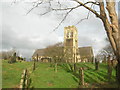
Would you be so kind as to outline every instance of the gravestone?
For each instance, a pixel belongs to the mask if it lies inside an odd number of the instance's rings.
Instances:
[[[11,57],[9,61],[7,62],[10,63],[15,63],[16,61],[16,51]]]

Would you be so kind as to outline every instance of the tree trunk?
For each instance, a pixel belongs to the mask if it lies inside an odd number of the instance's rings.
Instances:
[[[116,67],[116,79],[119,86],[120,86],[120,63],[119,61]]]
[[[116,56],[116,58],[118,62],[116,70],[116,78],[119,84],[120,82],[120,32],[118,28],[118,18],[116,13],[115,4],[115,0],[112,0],[108,2],[106,0],[107,7],[106,7],[108,12],[109,18],[109,20],[105,12],[104,6],[104,2],[100,2],[100,15],[101,17],[100,18],[103,22],[105,29],[111,45],[113,49],[114,53]]]
[[[116,74],[117,78],[115,79],[117,79],[119,84],[119,89],[120,87],[120,19],[118,22],[119,24],[118,31],[119,35],[118,33],[119,36],[118,41],[118,62],[116,70],[117,73]],[[120,7],[119,6],[119,8],[120,8]]]
[[[109,37],[113,39],[113,41],[111,40],[110,39],[111,43],[114,43],[114,45],[115,46],[111,45],[116,48],[112,48],[114,49],[114,52],[116,56],[116,58],[118,62],[116,70],[116,79],[119,85],[120,83],[120,44],[119,46],[120,42],[120,39],[118,25],[118,20],[117,15],[115,11],[115,2],[107,2],[107,9],[109,13],[109,15],[111,22],[111,26],[110,24],[111,28],[111,32],[112,31],[111,35],[108,35]]]

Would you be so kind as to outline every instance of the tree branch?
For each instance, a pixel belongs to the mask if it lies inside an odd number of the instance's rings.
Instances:
[[[59,26],[62,24],[68,15],[73,9],[79,8],[81,6],[85,7],[87,9],[89,10],[88,15],[87,15],[87,18],[82,19],[77,24],[86,19],[88,19],[89,18],[89,13],[90,13],[90,11],[93,12],[97,17],[100,17],[100,15],[96,11],[87,6],[86,5],[91,3],[92,5],[91,5],[91,8],[94,3],[94,5],[99,5],[99,3],[96,2],[89,1],[85,3],[83,3],[77,0],[72,0],[80,4],[74,7],[70,7],[70,8],[61,8],[61,5],[60,2],[57,3],[60,5],[60,8],[57,9],[57,8],[52,8],[52,6],[51,6],[51,2],[50,2],[51,0],[48,2],[49,3],[49,8],[51,9],[48,11],[44,13],[39,15],[44,15],[50,12],[50,11],[59,11],[59,10],[65,10],[69,12],[67,12],[63,19],[61,21],[58,25],[53,31],[55,31],[56,29],[58,29]],[[39,5],[43,3],[43,0],[41,2],[37,3],[35,6],[29,10],[27,14],[30,13],[35,8],[38,7]],[[69,10],[69,11],[68,11]]]
[[[51,12],[52,11],[49,11],[45,12],[41,14],[38,15],[42,16],[45,15]]]
[[[98,5],[99,7],[99,3],[91,1],[87,1],[89,2],[84,3],[84,5],[91,3],[95,5]]]
[[[33,6],[27,13],[28,14],[34,9],[39,6],[39,5],[43,3],[43,0],[42,1]]]
[[[75,9],[79,7],[80,6],[82,5],[79,5],[74,7],[68,8],[64,8],[58,9],[52,8],[52,10],[66,10]]]
[[[78,0],[72,0],[78,3],[82,6],[89,10],[97,16],[95,17],[101,17],[96,11],[87,6],[83,3]],[[92,3],[90,2],[85,2],[88,3]]]
[[[66,10],[78,8],[79,7],[84,5],[79,4],[81,5],[74,6],[76,7],[66,8],[61,8],[63,9],[59,8],[61,9],[56,9],[52,8],[52,10]],[[99,3],[90,1],[87,2],[83,4],[85,5],[91,3],[97,5],[99,5]],[[60,3],[59,2],[59,4],[60,4]]]
[[[68,10],[77,8],[84,5],[81,4],[79,5],[78,6],[69,8],[65,8],[61,9],[61,5],[59,1],[58,2],[59,6],[60,4],[60,9],[58,9],[50,8],[53,10]],[[30,13],[30,12],[44,2],[43,1],[43,0],[42,1],[38,3],[32,8],[27,12],[27,14]],[[85,5],[91,3],[97,5],[99,5],[99,3],[90,1],[87,2],[83,4]],[[49,1],[49,2],[48,2],[51,7],[51,3],[50,2],[52,0]]]
[[[68,15],[73,9],[72,7],[72,9],[68,11],[64,17],[58,25],[53,31],[55,31],[57,28],[58,30],[58,28],[64,21]]]
[[[88,11],[88,14],[86,18],[82,19],[76,23],[76,25],[83,21],[84,20],[88,19],[89,17],[90,11]],[[93,5],[92,3],[91,7],[91,9]]]

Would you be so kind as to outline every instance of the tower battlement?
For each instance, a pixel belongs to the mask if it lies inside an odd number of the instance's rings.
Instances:
[[[73,30],[77,30],[77,28],[73,25],[71,26],[64,27],[65,31],[66,29]]]

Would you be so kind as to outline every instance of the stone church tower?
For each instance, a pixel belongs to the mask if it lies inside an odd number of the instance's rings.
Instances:
[[[77,62],[77,58],[78,46],[78,32],[76,27],[74,26],[67,26],[69,27],[65,27],[64,30],[64,46],[65,58],[66,62],[76,63]]]

